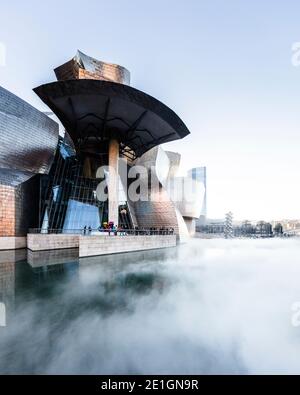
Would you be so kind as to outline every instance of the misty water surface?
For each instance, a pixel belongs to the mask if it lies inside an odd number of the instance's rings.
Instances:
[[[178,248],[142,253],[125,254],[116,256],[77,260],[75,251],[35,254],[24,251],[0,253],[0,300],[6,305],[7,327],[0,329],[0,373],[59,373],[118,374],[135,373],[139,374],[264,373],[300,373],[300,328],[292,325],[292,304],[300,300],[300,240],[295,239],[243,240],[204,240],[196,239]]]

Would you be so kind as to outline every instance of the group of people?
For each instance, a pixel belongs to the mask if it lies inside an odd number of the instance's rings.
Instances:
[[[111,222],[103,222],[103,224],[102,225],[98,227],[98,231],[101,232],[106,232],[110,235],[118,235],[118,234],[122,235],[124,231],[123,229],[118,227],[115,224],[114,226],[114,222],[110,221]],[[83,230],[83,234],[86,235],[90,235],[92,234],[92,230],[91,226],[84,226]]]
[[[112,235],[117,235],[119,230],[117,226],[116,225],[115,226],[113,221],[108,221],[110,222],[103,222],[103,225],[98,228],[98,231],[101,232],[108,232],[109,235],[114,234]]]
[[[92,230],[91,226],[87,227],[88,226],[84,226],[83,230],[83,234],[86,235],[87,234],[91,234]]]

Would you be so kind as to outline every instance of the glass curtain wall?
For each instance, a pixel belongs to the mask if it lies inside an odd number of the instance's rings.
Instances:
[[[107,202],[99,202],[96,195],[96,191],[98,184],[103,180],[95,178],[97,168],[102,165],[103,161],[101,155],[95,156],[87,154],[76,157],[75,151],[62,140],[60,140],[54,163],[49,176],[44,178],[41,183],[41,228],[43,232],[54,230],[65,232],[70,232],[75,230],[80,231],[85,227],[93,229],[97,229],[107,218],[108,207]]]
[[[88,151],[77,156],[74,149],[64,139],[60,139],[54,163],[48,176],[43,176],[41,179],[40,224],[41,232],[45,233],[52,231],[67,233],[71,233],[75,231],[80,232],[85,228],[95,230],[102,226],[104,223],[109,221],[108,214],[108,202],[98,201],[96,192],[98,184],[103,181],[107,180],[107,174],[104,179],[96,178],[97,169],[101,166],[107,165],[108,160],[107,153],[97,155]],[[127,200],[127,194],[123,186],[121,179],[119,179],[119,226],[125,229],[131,229],[133,226],[132,218]]]

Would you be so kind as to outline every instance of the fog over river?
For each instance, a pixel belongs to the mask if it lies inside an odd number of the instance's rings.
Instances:
[[[296,302],[300,302],[300,239],[216,240],[193,239],[189,243],[174,249],[91,258],[78,260],[72,251],[58,253],[0,252],[0,302],[4,303],[6,311],[6,327],[0,327],[0,373],[170,374],[233,373],[300,373],[300,314],[298,323]]]

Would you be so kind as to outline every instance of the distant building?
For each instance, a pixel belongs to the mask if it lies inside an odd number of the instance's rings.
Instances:
[[[283,231],[289,232],[290,231],[296,231],[300,229],[300,220],[298,219],[293,219],[295,220],[289,219],[281,219],[277,220],[274,220],[271,222],[273,227],[274,227],[279,223],[282,225],[283,229]]]
[[[205,225],[207,217],[207,183],[206,185],[207,176],[206,167],[196,167],[198,168],[194,168],[189,171],[188,175],[192,177],[192,179],[197,181],[203,184],[205,192],[204,191],[204,196],[201,211],[200,217],[199,218],[196,222],[196,226],[200,226]]]

